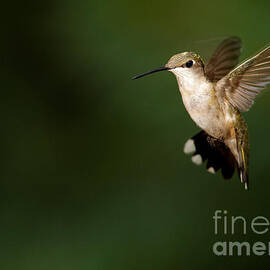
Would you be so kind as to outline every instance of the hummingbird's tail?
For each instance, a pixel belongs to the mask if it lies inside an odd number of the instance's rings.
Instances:
[[[237,145],[238,161],[238,171],[239,177],[242,183],[244,183],[245,187],[245,189],[248,189],[249,187],[248,167],[249,155],[249,142],[248,133],[247,129],[243,130],[243,128],[240,133],[238,129],[235,129],[235,133]]]
[[[202,164],[202,162],[207,161],[206,166],[208,172],[212,173],[216,173],[220,168],[222,174],[225,179],[230,179],[233,175],[236,167],[238,169],[237,163],[230,149],[221,141],[211,136],[204,131],[201,131],[186,142],[184,146],[184,153],[188,154],[192,154],[191,158],[194,163],[198,165]]]

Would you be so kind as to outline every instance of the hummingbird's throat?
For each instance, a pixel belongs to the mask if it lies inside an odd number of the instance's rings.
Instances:
[[[203,84],[207,83],[207,81],[204,75],[204,74],[199,71],[194,70],[190,69],[186,69],[179,67],[171,70],[170,70],[176,77],[178,84],[180,88],[190,92],[198,91],[198,88],[202,88],[200,86]]]

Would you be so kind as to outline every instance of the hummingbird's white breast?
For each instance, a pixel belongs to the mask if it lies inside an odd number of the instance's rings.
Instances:
[[[195,123],[209,134],[215,137],[223,136],[224,128],[224,116],[223,111],[220,106],[214,87],[214,83],[208,81],[205,76],[203,72],[198,72],[198,70],[186,69],[179,67],[172,70],[176,77],[184,105],[187,111]]]

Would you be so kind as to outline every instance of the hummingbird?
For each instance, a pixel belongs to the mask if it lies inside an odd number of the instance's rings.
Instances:
[[[226,179],[231,179],[236,169],[238,175],[246,190],[249,188],[249,143],[248,128],[241,112],[247,112],[254,102],[255,97],[270,83],[270,45],[262,50],[254,56],[248,59],[237,66],[242,46],[241,38],[236,37],[229,37],[221,42],[212,55],[206,65],[199,54],[192,52],[184,52],[173,55],[164,66],[149,71],[132,78],[137,79],[156,72],[165,71],[171,72],[175,75],[182,98],[183,103],[189,115],[201,130],[199,133],[187,140],[184,146],[184,153],[192,155],[191,159],[197,166],[206,161],[206,169],[211,173],[215,173],[220,169],[223,177]]]

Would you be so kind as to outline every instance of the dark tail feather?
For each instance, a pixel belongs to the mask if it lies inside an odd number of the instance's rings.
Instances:
[[[230,179],[233,175],[237,164],[235,159],[232,153],[228,147],[221,141],[209,135],[204,131],[202,131],[197,134],[187,141],[184,147],[184,152],[187,154],[192,154],[192,160],[195,164],[200,165],[203,161],[207,161],[206,165],[207,169],[210,173],[214,173],[220,169],[222,174],[225,179]]]

